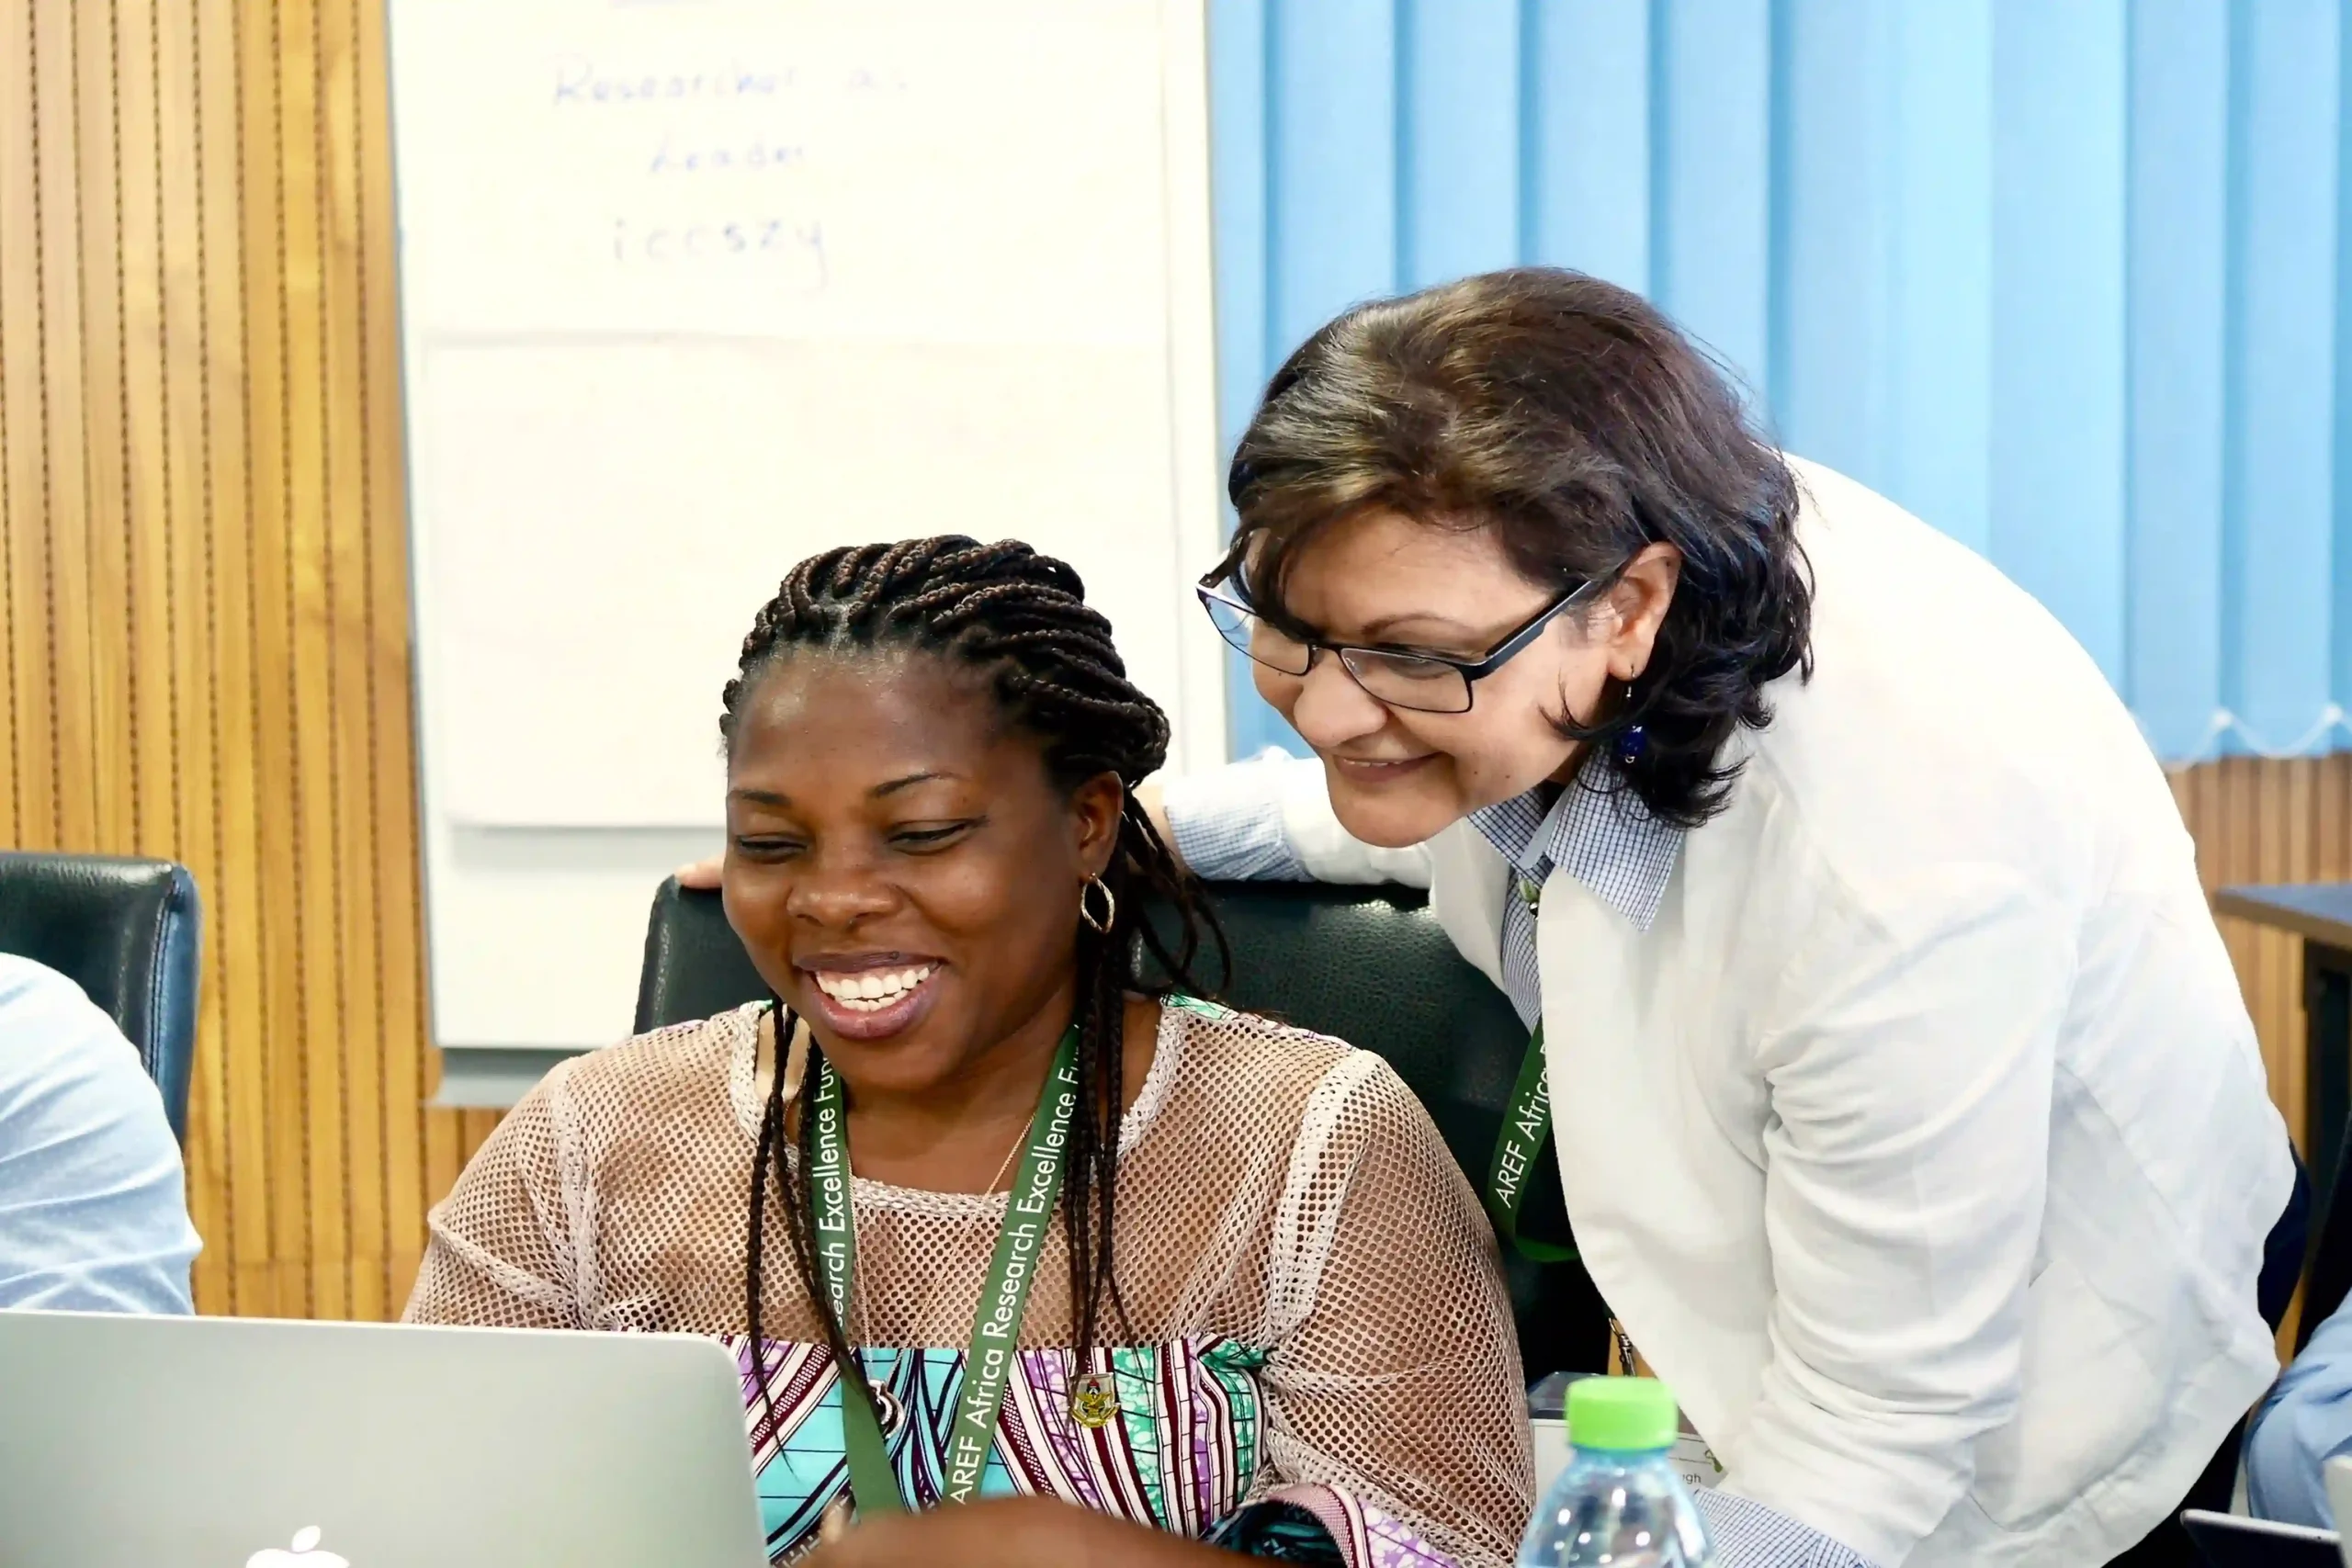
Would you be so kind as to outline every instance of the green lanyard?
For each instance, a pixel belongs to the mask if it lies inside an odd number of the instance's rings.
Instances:
[[[1080,1094],[1075,1063],[1079,1036],[1075,1024],[1062,1038],[1033,1121],[975,1317],[960,1394],[944,1455],[943,1496],[949,1502],[967,1502],[977,1495],[1041,1247],[1057,1205],[1063,1175],[1063,1157]],[[833,1314],[848,1331],[855,1271],[855,1235],[842,1085],[830,1062],[821,1062],[811,1106],[813,1154],[811,1172],[820,1276]],[[905,1506],[876,1414],[855,1379],[842,1380],[844,1447],[851,1488],[859,1509],[871,1513],[904,1511]]]
[[[1502,1240],[1533,1261],[1549,1263],[1576,1260],[1576,1247],[1520,1235],[1518,1226],[1529,1187],[1547,1164],[1543,1154],[1551,1138],[1552,1123],[1542,1025],[1537,1025],[1522,1062],[1493,1155],[1484,1197],[1490,1218]]]
[[[1553,1134],[1542,1025],[1539,1020],[1521,1064],[1490,1164],[1484,1201],[1500,1239],[1534,1262],[1544,1263],[1575,1261],[1578,1251],[1573,1247],[1521,1236],[1518,1225],[1530,1184],[1545,1163],[1542,1155]],[[1532,915],[1540,906],[1541,889],[1524,876],[1518,878],[1516,891]]]

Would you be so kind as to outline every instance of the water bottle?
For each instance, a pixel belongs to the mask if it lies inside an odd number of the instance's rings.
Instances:
[[[1677,1405],[1665,1384],[1647,1378],[1596,1377],[1578,1380],[1567,1389],[1566,1416],[1571,1453],[1568,1465],[1544,1495],[1518,1551],[1518,1568],[1550,1568],[1607,1564],[1609,1568],[1713,1568],[1713,1550],[1692,1495],[1669,1461],[1678,1431]]]

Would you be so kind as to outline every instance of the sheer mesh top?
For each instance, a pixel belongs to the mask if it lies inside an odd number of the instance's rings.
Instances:
[[[1520,1364],[1489,1225],[1424,1111],[1383,1060],[1338,1042],[1222,1010],[1163,1007],[1150,1068],[1121,1130],[1115,1257],[1126,1322],[1107,1325],[1103,1337],[1134,1344],[1223,1337],[1263,1354],[1264,1439],[1250,1490],[1316,1484],[1365,1497],[1465,1565],[1509,1562],[1532,1503]],[[416,1322],[742,1335],[747,1195],[756,1132],[758,1006],[650,1033],[559,1066],[510,1112],[431,1217],[431,1244],[406,1314]],[[961,1347],[967,1339],[1006,1197],[926,1192],[855,1179],[861,1340],[883,1347]],[[1042,1250],[1020,1342],[1025,1348],[1067,1346],[1074,1335],[1059,1224]],[[763,1331],[781,1339],[820,1342],[823,1335],[779,1235],[763,1280]]]

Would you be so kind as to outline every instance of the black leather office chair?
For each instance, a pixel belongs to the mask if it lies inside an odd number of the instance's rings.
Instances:
[[[1423,1101],[1453,1155],[1475,1183],[1483,1179],[1528,1036],[1503,995],[1459,957],[1416,891],[1278,884],[1224,884],[1212,887],[1213,900],[1234,949],[1235,970],[1222,1000],[1341,1038],[1383,1055]],[[683,891],[671,880],[655,896],[635,1020],[639,1031],[715,1014],[766,994],[713,893]],[[1506,1265],[1523,1359],[1531,1379],[1553,1370],[1603,1371],[1608,1343],[1606,1310],[1579,1264],[1539,1266],[1507,1253]],[[1530,1235],[1566,1234],[1556,1181],[1536,1187],[1524,1223]]]
[[[0,852],[0,951],[30,958],[72,977],[127,1036],[162,1092],[174,1134],[184,1137],[196,1029],[202,910],[195,881],[187,868],[167,861],[96,855]]]

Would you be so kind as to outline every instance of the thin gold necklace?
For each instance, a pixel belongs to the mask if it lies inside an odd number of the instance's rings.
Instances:
[[[993,1176],[978,1195],[984,1198],[994,1194],[998,1184],[1003,1180],[1013,1160],[1026,1140],[1028,1126],[1024,1123]],[[865,1293],[866,1269],[859,1268],[854,1280],[861,1332],[871,1323],[872,1319]],[[909,1320],[910,1326],[921,1326],[937,1287],[937,1275],[933,1275]],[[976,1208],[974,1213],[966,1216],[958,1232],[958,1249],[960,1253],[971,1237],[979,1211]],[[853,1172],[851,1207],[854,1224],[854,1176]]]
[[[786,1047],[782,1097],[787,1105],[796,1101],[805,1084],[811,1038],[805,1020],[795,1018],[795,1028]],[[978,1195],[982,1197],[993,1195],[1025,1142],[1030,1126],[1024,1121],[992,1177]],[[867,1269],[860,1268],[854,1278],[858,1322],[855,1329],[862,1335],[873,1322],[865,1286]],[[927,1284],[910,1321],[920,1325],[937,1287],[936,1275]],[[887,1431],[895,1428],[898,1416],[897,1401],[891,1398],[884,1425]],[[959,1247],[969,1240],[976,1213],[966,1217],[958,1237]],[[852,1172],[851,1210],[854,1224],[855,1209],[855,1176]],[[862,1347],[853,1346],[853,1353],[860,1356],[862,1367]],[[851,1330],[844,1325],[845,1337]]]

